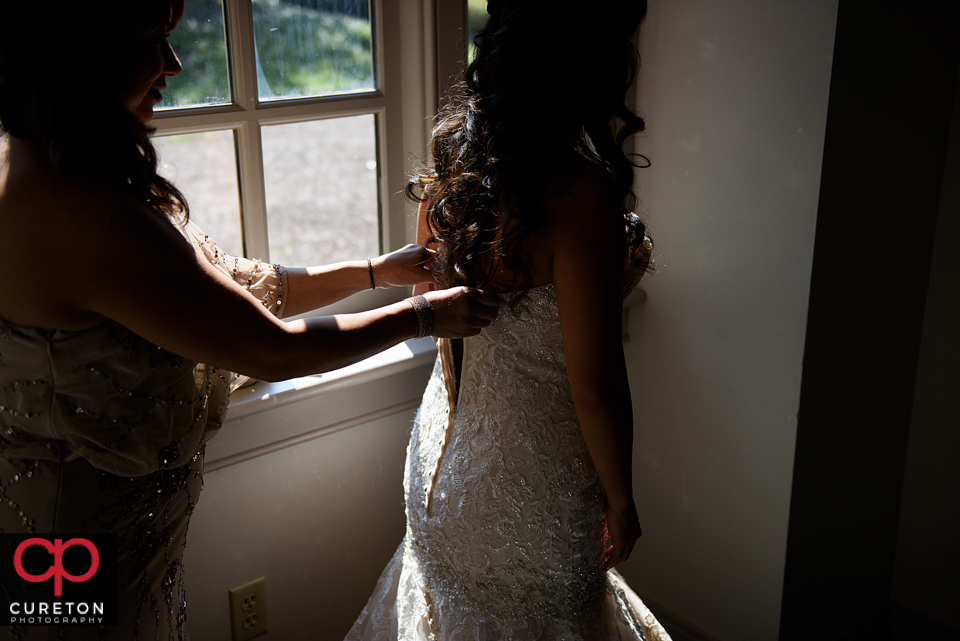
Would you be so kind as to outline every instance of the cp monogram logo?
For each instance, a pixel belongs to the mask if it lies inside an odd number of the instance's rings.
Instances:
[[[23,541],[17,548],[14,555],[14,566],[19,576],[27,581],[36,583],[45,581],[54,578],[54,596],[62,596],[62,583],[63,577],[72,582],[85,582],[94,576],[99,566],[99,553],[95,545],[89,540],[82,538],[73,538],[64,543],[62,539],[54,539],[53,543],[41,538],[31,538]],[[54,556],[53,564],[45,573],[38,575],[33,575],[26,572],[22,564],[22,557],[25,550],[34,545],[41,546]],[[88,550],[91,556],[91,566],[89,570],[80,576],[71,575],[63,569],[62,559],[64,550],[75,545],[80,545]]]

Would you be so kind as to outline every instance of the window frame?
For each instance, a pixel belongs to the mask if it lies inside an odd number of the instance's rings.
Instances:
[[[242,237],[245,256],[270,261],[261,127],[358,115],[374,115],[376,128],[379,238],[380,252],[389,252],[415,239],[415,212],[402,196],[405,179],[415,164],[405,162],[405,149],[423,150],[427,132],[423,122],[435,112],[423,98],[431,92],[429,78],[415,77],[429,67],[431,44],[426,37],[433,0],[399,3],[394,0],[370,0],[374,89],[312,97],[260,100],[257,94],[252,0],[224,0],[226,42],[233,103],[157,110],[152,123],[158,136],[231,130],[235,145]],[[406,293],[405,289],[375,291],[323,310],[323,314],[364,309],[401,299]],[[410,87],[404,93],[404,80],[409,80]],[[407,68],[402,59],[416,63]]]

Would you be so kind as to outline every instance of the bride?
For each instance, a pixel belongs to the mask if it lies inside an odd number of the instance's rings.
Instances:
[[[613,567],[628,558],[641,532],[633,497],[631,476],[632,408],[621,341],[621,299],[648,266],[651,246],[641,221],[629,212],[635,204],[633,164],[621,149],[628,138],[645,127],[623,102],[639,63],[632,39],[647,10],[645,1],[489,0],[489,22],[477,37],[477,56],[432,136],[432,166],[410,182],[408,194],[420,201],[418,240],[435,251],[435,273],[441,286],[466,284],[500,291],[500,316],[479,335],[461,342],[440,341],[440,354],[413,427],[405,471],[407,534],[349,635],[347,641],[381,639],[522,640],[670,639],[661,626]]]

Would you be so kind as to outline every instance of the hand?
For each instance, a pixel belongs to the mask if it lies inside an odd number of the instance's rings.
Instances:
[[[626,507],[616,508],[608,504],[605,508],[606,527],[605,532],[605,541],[610,540],[610,546],[604,550],[601,560],[603,569],[608,570],[620,563],[627,560],[636,542],[642,533],[636,508],[632,499]]]
[[[496,318],[498,311],[499,299],[495,294],[464,286],[448,289],[431,291],[424,294],[435,316],[434,336],[442,338],[458,338],[476,335]]]
[[[377,288],[387,288],[399,286],[409,286],[424,282],[434,283],[432,254],[419,245],[409,244],[402,248],[387,254],[371,259],[371,264],[375,283]]]

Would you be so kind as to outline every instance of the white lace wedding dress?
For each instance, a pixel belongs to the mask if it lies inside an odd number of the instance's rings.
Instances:
[[[414,424],[407,455],[405,478],[407,535],[378,582],[376,590],[347,637],[347,641],[370,641],[625,640],[670,641],[667,633],[616,571],[603,572],[599,563],[604,535],[603,491],[581,433],[566,373],[562,338],[553,285],[536,287],[513,308],[504,295],[498,319],[479,335],[464,341],[463,375],[457,403],[450,402],[439,357]]]

